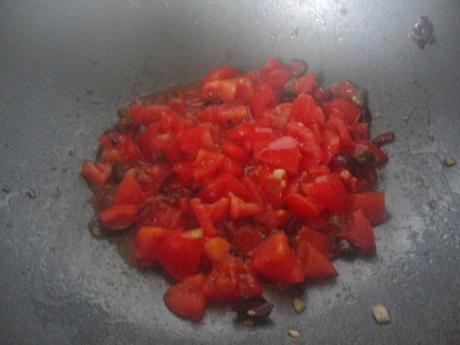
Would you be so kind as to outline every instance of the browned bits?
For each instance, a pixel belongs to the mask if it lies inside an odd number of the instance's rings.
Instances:
[[[295,329],[289,329],[288,331],[288,335],[293,338],[296,339],[300,339],[301,337],[301,335],[299,331]]]
[[[451,167],[457,164],[457,161],[454,159],[448,158],[443,160],[443,164],[447,167]]]
[[[301,300],[297,298],[293,300],[293,307],[296,313],[300,314],[301,313],[305,310],[305,303]]]
[[[361,114],[361,116],[359,122],[364,122],[369,124],[370,125],[372,121],[372,115],[368,107],[363,107]]]
[[[372,306],[372,310],[375,321],[379,324],[387,324],[391,322],[391,318],[388,311],[384,305],[380,304],[376,304]]]
[[[393,132],[385,132],[375,137],[372,141],[375,145],[379,146],[379,147],[393,142],[395,138],[395,136]]]
[[[237,314],[238,318],[245,320],[246,319],[250,319],[256,321],[260,321],[266,319],[270,314],[273,308],[273,304],[268,301],[262,296],[258,297],[253,297],[251,296],[237,301],[233,304],[232,308]]]

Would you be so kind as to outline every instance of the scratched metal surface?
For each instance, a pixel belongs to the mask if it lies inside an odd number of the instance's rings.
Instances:
[[[458,277],[460,238],[460,165],[447,169],[439,161],[445,157],[460,158],[460,96],[460,2],[455,0],[357,1],[194,1],[102,0],[98,1],[4,0],[0,2],[0,224],[0,344],[193,344],[226,343],[278,344],[291,343],[286,330],[296,327],[302,335],[301,344],[460,344],[460,281]],[[381,188],[387,192],[389,221],[376,228],[378,252],[375,258],[336,263],[340,274],[336,282],[312,286],[305,294],[307,309],[301,316],[293,313],[290,295],[268,292],[275,305],[270,324],[248,330],[233,321],[234,315],[228,310],[212,309],[201,324],[195,325],[176,318],[165,309],[161,299],[167,283],[158,275],[141,273],[123,259],[111,242],[91,239],[86,227],[92,213],[87,201],[90,194],[78,173],[81,159],[93,156],[98,134],[116,120],[115,109],[136,97],[185,80],[194,80],[211,68],[223,63],[252,68],[269,56],[306,58],[313,71],[323,71],[327,82],[348,78],[369,90],[371,109],[375,115],[374,132],[393,130],[398,140],[388,148],[390,162],[381,173]],[[408,30],[421,13],[429,16],[435,27],[436,43],[421,50],[408,37]],[[373,303],[384,303],[392,314],[392,324],[378,327],[369,314]]]

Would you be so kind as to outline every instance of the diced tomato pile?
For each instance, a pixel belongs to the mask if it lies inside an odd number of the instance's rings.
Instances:
[[[139,100],[120,112],[120,121],[99,138],[100,149],[96,162],[85,160],[82,164],[82,173],[94,193],[93,202],[99,223],[108,232],[133,231],[132,255],[136,263],[145,268],[159,265],[178,282],[169,288],[164,297],[165,304],[173,313],[196,322],[202,319],[208,303],[234,301],[263,295],[262,282],[285,284],[300,284],[306,280],[333,277],[337,272],[331,261],[342,255],[344,246],[358,253],[368,253],[376,248],[372,225],[383,222],[385,217],[385,194],[375,190],[377,182],[376,168],[387,162],[387,156],[369,137],[369,111],[366,107],[363,93],[348,81],[340,82],[327,89],[318,84],[314,73],[307,73],[307,65],[299,59],[286,63],[270,58],[263,67],[247,73],[233,67],[223,66],[212,71],[200,82]]]

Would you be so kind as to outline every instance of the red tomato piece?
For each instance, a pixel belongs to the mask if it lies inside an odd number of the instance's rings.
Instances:
[[[122,205],[115,205],[107,209],[100,211],[98,215],[99,220],[103,226],[111,230],[121,230],[125,229],[134,223],[137,219],[137,215],[141,206],[135,205],[124,204]]]
[[[203,319],[206,308],[207,302],[203,292],[203,289],[205,278],[203,274],[198,274],[185,279],[171,287],[165,292],[164,299],[165,304],[170,311],[178,316],[197,322]]]
[[[334,129],[339,136],[342,147],[343,145],[346,149],[353,146],[353,142],[351,138],[349,130],[341,116],[336,112],[333,112],[329,117],[328,123],[330,127]]]
[[[286,201],[290,209],[293,213],[299,217],[304,218],[309,218],[313,217],[318,216],[321,211],[321,207],[313,202],[310,198],[301,195],[297,193],[289,193],[286,197]]]
[[[256,248],[260,244],[264,241],[265,238],[263,234],[265,230],[262,226],[254,224],[243,224],[245,225],[236,226],[232,228],[229,232],[230,240],[233,245],[238,249],[238,251],[244,254],[247,254]]]
[[[257,221],[264,225],[269,229],[274,229],[279,228],[292,216],[289,211],[282,209],[277,209],[275,210],[268,210],[256,216]]]
[[[264,148],[259,151],[255,156],[257,160],[274,168],[281,168],[294,175],[297,174],[301,158],[297,140],[290,136],[283,136],[271,142]]]
[[[296,237],[297,239],[297,243],[304,241],[308,242],[311,245],[320,253],[326,257],[328,257],[330,253],[331,249],[331,242],[330,237],[323,232],[315,230],[311,227],[303,226],[298,232]]]
[[[228,255],[221,259],[211,272],[207,278],[204,287],[205,296],[210,300],[219,301],[232,301],[249,296],[258,296],[262,295],[263,289],[256,276],[248,266],[242,260],[231,255]]]
[[[224,154],[218,153],[202,150],[199,150],[194,164],[194,168],[193,175],[196,180],[203,180],[207,178],[211,178],[222,166],[224,164],[225,158]]]
[[[333,130],[329,129],[325,129],[323,133],[324,141],[322,146],[324,157],[324,162],[325,164],[329,164],[332,159],[336,156],[339,151],[340,147],[340,139],[339,137]]]
[[[236,78],[221,80],[216,80],[205,83],[202,88],[202,95],[203,99],[207,100],[212,99],[219,99],[225,102],[229,102],[242,103],[246,102],[252,98],[254,91],[252,83],[250,79],[245,77]]]
[[[229,193],[232,193],[239,197],[248,200],[251,198],[251,195],[244,184],[243,184],[237,179],[232,175],[228,173],[221,175],[205,185],[202,189],[199,194],[200,198],[201,198],[207,202],[213,202],[219,200],[220,198],[228,196]]]
[[[301,94],[297,96],[292,105],[291,112],[291,117],[294,121],[298,121],[307,126],[312,123],[316,122],[316,107],[314,99],[309,95],[305,94]]]
[[[286,65],[282,64],[281,66],[267,68],[262,71],[262,79],[265,83],[278,90],[283,88],[285,83],[293,76],[292,72]]]
[[[225,239],[221,237],[215,237],[207,240],[204,245],[204,252],[207,258],[212,262],[217,263],[220,259],[224,257],[229,253],[231,248],[231,244]]]
[[[361,107],[345,99],[336,98],[324,104],[324,107],[326,114],[330,115],[334,113],[338,113],[347,126],[352,126],[357,124],[359,119],[361,115]]]
[[[235,159],[239,161],[246,161],[248,158],[248,153],[243,149],[239,146],[230,141],[227,141],[222,144],[222,149],[225,154],[231,158]]]
[[[383,222],[385,218],[385,194],[382,192],[365,192],[363,193],[354,193],[348,195],[347,204],[347,208],[352,211],[361,210],[366,218],[368,219],[371,224],[375,225]]]
[[[190,205],[200,226],[203,230],[206,236],[214,236],[217,232],[214,223],[219,221],[223,219],[226,215],[228,211],[229,203],[228,198],[223,198],[211,204],[204,204],[201,200],[197,198],[192,198],[190,204]]]
[[[277,232],[269,237],[256,248],[253,254],[252,264],[258,275],[266,279],[276,282],[288,284],[294,284],[303,282],[305,275],[305,271],[303,265],[295,255],[291,247],[290,248],[288,238],[284,232]]]
[[[258,117],[263,114],[264,111],[270,107],[274,106],[278,102],[276,95],[273,90],[272,87],[266,84],[261,84],[256,90],[254,96],[249,103],[251,111],[254,117]]]
[[[313,183],[306,184],[302,185],[302,191],[313,199],[315,203],[323,206],[333,212],[338,213],[342,213],[345,208],[347,197],[346,190],[342,179],[337,175],[331,174],[317,177]]]
[[[172,168],[176,175],[179,181],[184,185],[186,185],[192,180],[193,176],[193,172],[194,162],[182,161],[183,162],[178,162],[174,164]]]
[[[236,77],[242,74],[242,71],[236,68],[229,66],[222,66],[215,69],[210,72],[203,78],[203,82],[201,83],[205,84],[212,81],[226,79]]]
[[[168,231],[163,228],[159,227],[141,226],[135,236],[132,247],[132,255],[135,261],[141,266],[145,267],[149,267],[156,262],[157,258],[157,253],[159,245],[166,236]]]
[[[366,140],[358,140],[355,145],[354,148],[354,155],[359,155],[360,152],[371,152],[373,155],[375,159],[375,165],[380,165],[384,163],[388,160],[388,156],[377,146],[370,141]]]
[[[315,137],[312,131],[308,128],[304,126],[300,123],[292,123],[287,126],[287,133],[291,135],[295,138],[301,143],[300,147],[304,154],[304,167],[310,167],[318,165],[323,159],[323,155],[322,150]]]
[[[369,252],[375,248],[375,236],[372,227],[369,222],[366,218],[361,210],[357,210],[351,214],[351,218],[346,231],[340,232],[337,235],[338,237],[348,239],[352,244],[363,252]]]
[[[196,273],[201,260],[203,245],[203,231],[200,229],[184,232],[176,232],[169,235],[164,239],[161,242],[158,249],[157,258],[163,268],[172,276],[177,280],[181,280]]]
[[[163,116],[167,115],[174,114],[173,110],[170,106],[166,105],[147,105],[133,104],[129,109],[128,113],[131,118],[135,124],[140,125],[138,124],[143,124],[147,126],[160,120]]]
[[[235,220],[252,216],[259,214],[263,211],[263,207],[257,203],[251,202],[246,202],[239,198],[240,197],[232,196],[230,198],[230,214],[233,220]]]
[[[298,79],[295,83],[293,87],[293,91],[297,94],[312,94],[315,88],[316,84],[316,75],[312,73],[310,73]]]
[[[179,144],[181,151],[190,156],[195,158],[198,150],[202,148],[203,144],[202,145],[205,128],[203,127],[195,127],[186,130],[181,134],[179,140]]]
[[[297,245],[296,253],[299,258],[304,265],[305,273],[307,278],[316,279],[322,279],[335,276],[337,275],[337,271],[327,257],[324,255],[308,242],[306,241],[300,241]]]
[[[85,178],[92,186],[99,187],[103,186],[107,181],[111,177],[112,165],[107,163],[94,163],[88,160],[83,160],[81,167],[81,173]]]
[[[118,185],[114,201],[114,205],[127,204],[141,204],[145,202],[146,196],[143,190],[137,180],[133,175],[128,174],[124,176],[124,177],[120,184]]]

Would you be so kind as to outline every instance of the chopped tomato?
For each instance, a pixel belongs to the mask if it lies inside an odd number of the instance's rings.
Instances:
[[[256,154],[255,158],[259,161],[268,165],[274,168],[281,168],[294,175],[297,174],[301,156],[298,146],[298,142],[290,136],[284,136],[274,140]]]
[[[315,230],[307,226],[301,228],[298,232],[296,237],[298,243],[305,241],[315,248],[318,252],[327,257],[330,253],[331,249],[331,241],[328,235],[323,232]]]
[[[256,215],[261,213],[264,209],[259,204],[252,202],[247,202],[235,196],[230,196],[230,215],[234,220]]]
[[[197,322],[203,318],[206,308],[207,303],[203,291],[203,289],[205,278],[203,274],[198,274],[185,279],[171,287],[165,292],[164,299],[165,304],[170,311],[179,316]]]
[[[115,205],[124,204],[131,204],[135,205],[138,204],[142,204],[146,200],[146,196],[141,186],[133,175],[127,174],[118,186],[115,196],[114,203]]]
[[[228,255],[220,260],[216,266],[213,269],[207,278],[204,287],[205,296],[209,299],[216,301],[231,301],[239,299],[243,297],[252,296],[260,296],[262,293],[262,287],[256,276],[252,271],[242,260],[231,255]]]
[[[208,259],[215,263],[219,261],[219,260],[230,252],[231,246],[229,242],[225,239],[221,237],[215,237],[207,240],[204,245],[204,253]]]
[[[147,226],[141,226],[137,232],[133,242],[132,251],[133,258],[135,259],[138,264],[144,267],[148,267],[152,265],[157,259],[157,253],[159,245],[166,236],[168,231],[163,228],[159,227]]]
[[[295,255],[291,247],[290,248],[288,238],[284,232],[277,232],[260,244],[254,251],[252,263],[255,270],[260,276],[269,280],[289,284],[301,283],[305,277],[305,272],[302,264]]]
[[[114,230],[121,230],[125,229],[131,225],[136,221],[139,210],[139,205],[121,204],[123,205],[115,205],[107,209],[103,210],[98,213],[98,217],[103,226],[109,229]]]
[[[203,233],[201,229],[192,230],[192,231],[172,233],[162,240],[159,246],[157,256],[158,260],[163,268],[177,280],[181,280],[196,273],[201,260],[203,245]]]
[[[372,227],[369,222],[365,217],[361,210],[357,210],[352,213],[350,221],[346,231],[338,233],[338,237],[344,238],[350,241],[353,245],[359,249],[364,252],[369,252],[375,248],[375,238],[374,233]]]
[[[302,187],[302,191],[313,199],[316,204],[321,205],[333,212],[340,213],[344,211],[347,197],[345,187],[343,182],[339,175],[331,174],[317,177],[313,183],[303,184]]]
[[[101,226],[111,230],[136,229],[132,244],[132,256],[139,266],[150,267],[157,263],[180,283],[170,287],[164,298],[167,307],[179,316],[197,321],[203,317],[207,299],[214,301],[233,301],[253,297],[252,304],[263,303],[261,279],[277,284],[296,284],[308,280],[335,276],[337,272],[329,260],[346,253],[344,247],[347,243],[364,253],[376,247],[372,225],[382,222],[385,216],[385,194],[376,191],[378,179],[377,171],[389,158],[379,145],[392,140],[392,132],[381,140],[370,141],[370,124],[364,93],[348,81],[336,83],[327,89],[322,87],[315,73],[306,74],[307,64],[299,59],[286,63],[270,57],[261,68],[247,72],[228,66],[221,66],[208,73],[201,81],[142,98],[121,112],[119,122],[99,137],[99,153],[95,162],[84,160],[80,170],[94,193],[91,200]],[[269,311],[262,304],[256,314]]]
[[[200,225],[203,229],[206,236],[214,236],[217,231],[214,225],[214,223],[224,218],[227,213],[229,205],[229,201],[228,198],[223,198],[211,204],[207,204],[203,203],[199,198],[192,199],[190,204],[193,211]]]
[[[348,195],[347,204],[347,208],[352,211],[361,210],[364,216],[368,219],[371,224],[378,224],[383,222],[385,218],[385,194],[381,192],[365,192],[363,193],[353,193]]]
[[[331,277],[337,275],[337,271],[327,257],[319,251],[311,244],[307,241],[300,241],[297,245],[296,253],[299,258],[302,262],[304,264],[305,274],[307,278],[317,279],[321,279]]]
[[[81,168],[81,173],[90,184],[97,187],[100,187],[104,185],[110,177],[112,168],[111,164],[105,163],[93,163],[88,160],[83,160]]]

